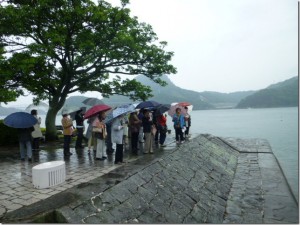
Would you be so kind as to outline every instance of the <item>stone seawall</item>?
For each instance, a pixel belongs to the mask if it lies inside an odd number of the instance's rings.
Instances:
[[[93,197],[88,204],[92,205],[93,211],[83,213],[86,206],[76,208],[72,213],[84,215],[81,221],[75,221],[71,219],[71,222],[98,223],[298,223],[298,207],[296,202],[289,190],[286,182],[267,141],[259,139],[244,140],[231,138],[223,139],[208,135],[200,135],[200,136],[182,145],[174,151],[154,161],[111,188]],[[64,215],[70,215],[69,211]]]

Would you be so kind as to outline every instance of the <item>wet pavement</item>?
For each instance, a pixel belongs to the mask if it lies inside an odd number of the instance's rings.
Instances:
[[[95,160],[95,153],[88,154],[87,147],[80,149],[70,148],[73,155],[67,158],[63,156],[63,143],[57,143],[52,146],[40,145],[40,151],[33,151],[33,162],[24,161],[20,161],[18,151],[16,154],[12,154],[13,157],[2,158],[0,164],[0,172],[1,176],[0,181],[0,219],[7,213],[35,203],[48,198],[67,189],[71,188],[79,184],[88,182],[96,178],[104,175],[123,165],[118,165],[114,164],[114,155],[109,155],[107,159],[103,161]],[[41,163],[52,161],[58,161],[60,160],[65,161],[66,169],[66,181],[60,185],[44,189],[35,189],[32,182],[32,167],[33,167]],[[143,144],[139,143],[139,156],[133,156],[129,153],[128,144],[126,147],[124,153],[124,161],[130,163],[143,155]],[[168,134],[166,141],[166,145],[165,149],[172,149],[175,145],[174,136]],[[163,149],[157,148],[157,151]],[[75,144],[73,140],[72,146]]]
[[[45,213],[49,214],[52,219],[58,217],[57,221],[47,220],[46,222],[91,223],[248,223],[299,223],[298,204],[291,192],[269,144],[266,140],[255,139],[222,138],[209,135],[193,135],[190,140],[181,145],[177,146],[172,135],[168,135],[165,148],[155,148],[154,154],[132,156],[126,149],[124,158],[127,163],[120,165],[114,165],[112,156],[104,161],[95,161],[93,157],[88,155],[86,150],[78,150],[72,149],[73,154],[68,161],[62,157],[62,148],[39,152],[38,162],[30,163],[26,161],[12,160],[1,162],[0,167],[1,176],[0,197],[0,219],[3,223],[22,222],[45,222],[42,218],[38,221],[37,216],[45,217]],[[31,170],[33,166],[51,160],[66,160],[66,182],[60,185],[45,189],[34,189],[32,183]]]

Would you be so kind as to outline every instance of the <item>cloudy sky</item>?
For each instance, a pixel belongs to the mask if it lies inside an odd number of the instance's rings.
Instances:
[[[171,63],[177,68],[178,73],[169,77],[179,87],[196,91],[215,91],[227,93],[236,91],[257,90],[264,88],[271,84],[285,80],[298,74],[298,0],[292,0],[130,0],[129,7],[133,16],[137,16],[140,22],[145,22],[152,25],[153,29],[161,41],[168,41],[167,50],[176,53]],[[109,0],[113,5],[118,4],[119,0]],[[96,96],[88,92],[85,96]]]
[[[160,39],[168,42],[168,49],[175,52],[173,63],[178,69],[178,73],[170,77],[173,82],[180,87],[198,91],[205,91],[232,92],[246,90],[256,90],[264,88],[273,83],[279,82],[297,75],[298,69],[298,15],[298,0],[150,0],[131,0],[131,6],[132,14],[137,16],[142,21],[151,24]]]

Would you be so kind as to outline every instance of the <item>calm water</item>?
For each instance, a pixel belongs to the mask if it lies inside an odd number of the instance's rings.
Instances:
[[[192,120],[191,132],[196,133],[208,133],[216,136],[227,137],[252,138],[262,138],[268,140],[272,148],[273,152],[277,158],[290,185],[293,192],[297,199],[299,198],[298,189],[299,178],[298,157],[298,108],[293,107],[291,108],[254,109],[237,109],[215,110],[205,110],[193,111],[191,112]],[[59,115],[56,119],[56,124],[60,126],[62,117]],[[41,114],[42,122],[41,126],[45,128],[45,116]],[[168,126],[172,129],[171,117],[168,117]]]
[[[238,109],[216,110],[207,110],[193,111],[191,112],[192,120],[191,132],[196,133],[207,133],[218,136],[228,137],[251,138],[262,138],[268,140],[272,148],[273,152],[277,158],[290,185],[293,192],[297,199],[299,198],[298,189],[299,178],[298,157],[298,108],[293,107],[291,108],[254,109]]]

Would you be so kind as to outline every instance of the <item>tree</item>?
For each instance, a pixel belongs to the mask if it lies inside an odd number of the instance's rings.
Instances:
[[[137,17],[130,17],[130,10],[126,8],[128,1],[122,0],[122,7],[114,7],[110,4],[102,0],[96,4],[88,0],[27,0],[11,0],[0,7],[0,41],[5,44],[6,49],[11,55],[10,59],[11,67],[14,71],[14,79],[17,78],[21,86],[37,97],[33,101],[49,100],[49,110],[46,116],[46,138],[50,140],[56,138],[55,118],[58,112],[63,106],[68,94],[78,91],[82,93],[89,91],[98,91],[105,97],[114,94],[118,94],[128,96],[135,100],[139,99],[144,100],[151,96],[151,89],[132,79],[121,80],[119,74],[130,75],[144,75],[162,85],[166,84],[159,78],[164,74],[176,73],[176,68],[170,64],[173,53],[165,51],[166,42],[158,42],[158,38],[150,25],[138,22]]]
[[[0,87],[1,85],[0,94],[0,103],[2,102],[6,103],[11,101],[15,101],[19,96],[23,94],[23,90],[20,87],[17,81],[13,79],[13,75],[12,70],[10,67],[10,64],[6,59],[4,55],[5,51],[3,47],[0,47]]]

